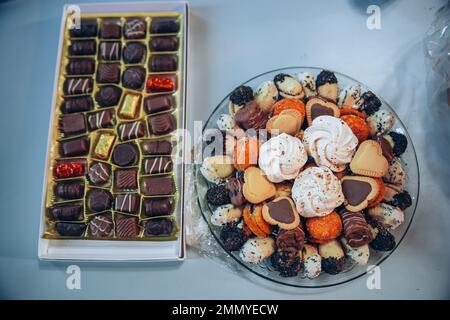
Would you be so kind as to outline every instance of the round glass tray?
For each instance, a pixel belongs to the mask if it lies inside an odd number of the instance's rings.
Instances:
[[[336,275],[330,275],[323,272],[320,276],[314,279],[305,278],[301,273],[294,277],[283,277],[278,274],[271,265],[269,259],[258,265],[249,264],[241,260],[239,256],[239,251],[232,252],[226,251],[229,255],[248,271],[260,277],[282,285],[304,288],[316,288],[334,286],[354,280],[366,274],[369,266],[379,265],[393,253],[403,240],[413,220],[419,195],[419,171],[415,151],[410,137],[405,127],[393,109],[374,91],[382,103],[381,109],[391,110],[395,115],[397,124],[390,130],[404,134],[408,140],[408,146],[401,159],[408,177],[403,188],[410,193],[412,200],[412,205],[405,210],[405,222],[391,232],[395,236],[396,246],[391,252],[381,252],[370,249],[370,256],[368,264],[364,266],[357,265],[347,257],[344,271]],[[198,200],[202,215],[214,237],[225,251],[220,238],[220,228],[211,224],[210,220],[214,207],[208,204],[205,198],[206,192],[210,185],[200,172],[200,165],[195,165],[194,170]],[[323,69],[314,67],[287,67],[266,72],[252,78],[242,84],[255,88],[264,81],[272,80],[277,73],[286,73],[294,76],[300,72],[309,72],[316,76]],[[231,93],[224,98],[214,110],[203,127],[203,132],[207,129],[217,128],[216,122],[220,115],[228,112],[229,97]],[[338,80],[338,85],[340,89],[357,83],[361,85],[362,93],[370,89],[362,83],[338,72],[334,72]]]

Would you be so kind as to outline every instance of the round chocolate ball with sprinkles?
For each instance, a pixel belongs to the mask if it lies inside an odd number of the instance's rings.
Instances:
[[[231,201],[228,190],[226,189],[224,185],[215,185],[208,189],[206,195],[206,200],[212,205],[218,206],[230,203]]]

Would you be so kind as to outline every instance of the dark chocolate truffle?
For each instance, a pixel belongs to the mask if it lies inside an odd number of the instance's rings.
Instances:
[[[145,59],[146,49],[144,44],[140,42],[129,42],[125,47],[123,53],[123,58],[125,63],[128,64],[133,64],[142,63]]]
[[[171,195],[175,193],[176,189],[175,188],[175,184],[172,176],[151,176],[142,178],[141,191],[144,195],[149,196],[167,195]]]
[[[136,217],[124,216],[120,216],[115,219],[116,228],[116,236],[119,238],[134,238],[138,236],[140,231],[138,223],[138,218]]]
[[[81,19],[79,28],[74,28],[69,31],[71,37],[77,38],[82,37],[96,37],[97,35],[97,23],[96,19]]]
[[[145,75],[146,73],[144,68],[143,67],[133,66],[134,67],[130,67],[126,68],[123,74],[122,78],[123,86],[130,89],[137,90],[141,90],[143,87],[145,80]]]
[[[145,37],[146,33],[146,22],[143,20],[139,18],[128,18],[126,22],[124,28],[124,34],[125,38],[130,39],[140,39]]]
[[[86,132],[86,125],[84,115],[80,113],[76,113],[78,114],[63,114],[60,119],[59,124],[59,128],[62,133],[66,136],[81,134],[85,132]]]
[[[64,101],[61,106],[61,112],[65,114],[70,113],[82,112],[91,110],[93,107],[93,102],[91,97],[89,96],[85,96],[81,97],[77,97],[65,98]]]
[[[147,141],[142,141],[141,145],[143,154],[148,155],[168,155],[172,153],[172,151],[173,147],[171,142],[167,140],[161,140],[163,141],[158,140],[154,141],[145,140]]]
[[[90,145],[89,138],[85,136],[77,138],[63,141],[60,142],[60,153],[62,157],[82,156],[88,154]]]
[[[120,144],[116,145],[113,151],[112,156],[112,162],[117,165],[120,166],[130,166],[136,164],[138,157],[138,151],[136,146],[132,143],[122,143],[124,144]]]
[[[116,196],[115,203],[115,210],[118,211],[127,213],[132,214],[137,214],[139,208],[140,198],[138,194],[132,194],[128,193],[126,194],[120,194]]]
[[[96,78],[98,83],[114,83],[118,84],[120,81],[120,64],[116,63],[99,63],[98,66],[97,74],[97,78]]]
[[[68,204],[61,204],[53,206],[50,210],[51,214],[55,220],[64,221],[75,221],[82,220],[83,210],[83,204],[81,203],[72,203]]]
[[[174,51],[178,50],[179,45],[178,38],[175,36],[160,36],[158,37],[152,37],[150,40],[150,50],[154,52],[163,52]]]
[[[119,42],[101,42],[100,44],[99,51],[99,55],[101,60],[110,61],[115,61],[120,60],[121,52],[121,43]]]
[[[88,114],[87,119],[88,117],[88,125],[90,130],[96,130],[102,128],[108,128],[113,126],[114,124],[114,110],[110,109],[109,109],[107,110],[106,110],[95,112]]]
[[[233,224],[228,224],[224,226],[221,230],[220,235],[221,240],[224,245],[225,249],[229,251],[236,251],[240,249],[248,239],[245,235],[243,229],[238,227],[235,223],[231,223]]]
[[[136,190],[138,186],[137,181],[137,170],[135,169],[119,169],[115,171],[115,185],[117,190],[121,191]]]
[[[175,100],[174,96],[170,95],[159,95],[155,96],[150,96],[145,98],[144,103],[144,108],[147,114],[152,114],[160,112],[169,110],[173,108],[175,108]]]
[[[148,121],[149,127],[152,134],[157,135],[162,135],[167,134],[173,131],[176,127],[176,120],[174,116],[170,113],[163,113],[165,114],[154,115],[156,116],[151,116]]]
[[[143,202],[142,213],[147,217],[153,217],[167,215],[171,214],[173,209],[173,199],[169,198],[146,198]]]
[[[104,211],[111,208],[112,197],[110,192],[106,190],[100,189],[91,189],[87,195],[87,199],[88,207],[91,211],[98,212]]]
[[[150,57],[149,68],[151,72],[165,72],[176,71],[178,67],[178,60],[177,55],[173,54],[155,54]]]
[[[63,181],[57,182],[54,189],[55,193],[56,196],[62,199],[66,200],[70,200],[82,198],[84,194],[84,181],[82,180],[69,180],[67,181]]]
[[[66,67],[66,70],[67,74],[72,75],[90,75],[94,73],[95,69],[95,60],[93,59],[88,58],[84,58],[82,59],[69,59],[69,61]]]
[[[145,235],[148,236],[168,236],[173,234],[174,230],[175,229],[173,220],[169,218],[154,218],[156,219],[151,219],[146,223],[145,228]]]
[[[93,85],[93,81],[92,78],[87,77],[81,78],[83,77],[71,77],[73,78],[68,78],[64,81],[63,90],[65,95],[87,94],[92,92]]]
[[[140,121],[135,121],[137,122],[124,123],[119,126],[118,129],[120,140],[123,141],[134,139],[142,137],[146,134],[146,130],[144,122]]]
[[[82,235],[86,227],[87,226],[83,223],[71,223],[60,222],[56,223],[56,229],[57,233],[61,236],[65,236],[78,237]]]
[[[76,40],[72,41],[70,46],[69,47],[69,55],[75,56],[88,55],[95,55],[96,51],[96,41],[94,40],[91,39],[87,40]]]
[[[113,228],[113,224],[112,219],[110,214],[100,214],[102,215],[97,215],[92,218],[89,222],[88,231],[90,236],[95,237],[107,237],[112,235]]]
[[[122,93],[122,89],[116,86],[111,85],[107,85],[105,86],[101,86],[98,92],[96,93],[95,98],[100,107],[108,107],[117,105],[120,99]]]
[[[156,18],[152,19],[150,30],[150,33],[176,33],[178,32],[180,28],[180,24],[178,19],[177,18],[169,17],[162,17],[160,18]]]
[[[117,39],[121,37],[121,29],[120,20],[116,19],[104,19],[101,24],[100,31],[100,37],[104,39]]]
[[[109,181],[111,173],[111,169],[110,165],[101,162],[97,162],[92,165],[89,170],[89,179],[92,184],[97,185],[103,185],[107,183]]]

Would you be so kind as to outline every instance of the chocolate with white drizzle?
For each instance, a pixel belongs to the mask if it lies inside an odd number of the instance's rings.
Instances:
[[[367,244],[372,240],[372,236],[370,231],[369,226],[361,212],[351,212],[343,209],[340,213],[342,219],[344,236],[350,246],[355,248]]]
[[[173,168],[173,164],[171,158],[169,157],[153,157],[155,158],[150,158],[144,159],[143,166],[143,170],[145,174],[167,173],[171,172]]]
[[[63,88],[65,95],[69,95],[84,94],[92,92],[93,84],[92,78],[86,77],[88,78],[73,77],[75,78],[70,78],[66,79],[64,83]]]

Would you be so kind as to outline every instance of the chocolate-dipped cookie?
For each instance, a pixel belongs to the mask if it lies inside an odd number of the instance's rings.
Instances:
[[[262,211],[263,217],[265,221],[272,225],[278,225],[282,229],[290,230],[298,227],[300,223],[300,217],[291,198],[287,197],[279,197],[270,202],[264,204]]]
[[[344,195],[345,199],[344,204],[346,209],[353,212],[358,212],[364,209],[368,206],[369,202],[374,200],[378,196],[380,189],[377,180],[369,177],[357,176],[344,176],[341,180],[342,191]]]
[[[345,210],[340,212],[343,225],[343,233],[346,240],[348,244],[352,247],[359,247],[369,243],[372,239],[371,232],[362,212],[353,212]]]
[[[251,101],[246,103],[244,107],[240,108],[235,114],[235,121],[237,125],[245,130],[252,129],[264,129],[268,120],[268,115],[263,112],[255,101]]]
[[[309,99],[306,105],[306,114],[308,126],[311,126],[313,120],[318,117],[326,115],[335,117],[339,118],[340,114],[339,108],[334,103],[325,100],[321,98],[314,98]]]
[[[334,73],[330,71],[326,70],[322,70],[316,77],[316,86],[318,95],[324,98],[336,103],[338,96],[338,92],[337,79]]]
[[[237,178],[232,177],[227,180],[225,187],[228,191],[229,192],[229,196],[233,205],[238,207],[243,205],[245,203],[245,199],[243,195],[243,182]]]

